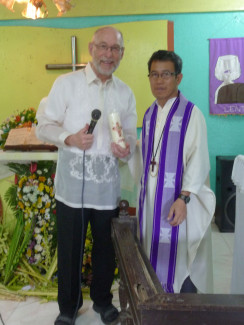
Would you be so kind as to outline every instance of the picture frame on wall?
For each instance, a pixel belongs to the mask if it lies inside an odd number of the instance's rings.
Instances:
[[[209,83],[210,114],[223,115],[244,115],[244,38],[224,38],[222,39],[210,39],[210,44]]]

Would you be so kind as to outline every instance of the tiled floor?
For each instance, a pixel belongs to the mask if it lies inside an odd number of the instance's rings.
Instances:
[[[0,313],[5,325],[53,325],[55,319],[58,313],[58,306],[56,302],[43,303],[41,304],[37,298],[29,298],[24,302],[4,301],[0,301]],[[232,261],[234,237],[234,233],[220,233],[216,225],[212,224],[213,251],[214,271],[214,293],[230,293]],[[83,306],[79,313],[79,315],[76,321],[75,325],[102,325],[99,315],[94,312],[92,308],[92,302],[86,299]],[[119,307],[119,303],[117,290],[114,291],[114,303],[116,307]],[[0,318],[0,325],[2,323]]]

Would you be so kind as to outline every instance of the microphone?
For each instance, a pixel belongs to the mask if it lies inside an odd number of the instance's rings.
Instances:
[[[94,109],[91,114],[91,121],[88,129],[87,134],[92,134],[96,125],[97,122],[101,116],[101,111],[98,109]]]

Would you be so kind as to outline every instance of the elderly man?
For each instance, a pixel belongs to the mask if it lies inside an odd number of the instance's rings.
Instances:
[[[139,213],[140,231],[142,244],[163,287],[166,292],[212,292],[213,288],[212,277],[212,262],[210,225],[215,206],[215,197],[208,184],[208,176],[210,168],[205,120],[200,110],[183,96],[178,87],[182,79],[182,59],[172,51],[159,50],[152,55],[148,63],[149,79],[152,93],[156,100],[146,112],[144,116],[141,139],[142,151],[143,169],[139,202]]]
[[[79,309],[82,305],[81,280],[82,249],[88,224],[90,221],[93,239],[92,260],[92,281],[90,289],[90,296],[94,303],[93,308],[96,312],[100,313],[102,321],[107,325],[115,321],[118,316],[118,311],[112,304],[111,286],[113,281],[115,266],[115,257],[111,237],[111,219],[118,216],[118,205],[120,198],[120,179],[118,165],[118,158],[128,160],[134,150],[136,142],[136,123],[137,119],[134,95],[128,86],[113,75],[124,55],[124,46],[122,34],[115,28],[107,26],[97,30],[89,44],[89,51],[92,59],[85,69],[66,74],[57,78],[47,98],[44,109],[38,116],[37,136],[42,140],[54,143],[58,146],[58,160],[55,181],[57,208],[58,247],[58,301],[60,313],[56,320],[54,325],[73,324]],[[123,148],[119,145],[111,141],[108,117],[114,110],[119,114],[126,144]],[[91,114],[94,109],[99,109],[101,114],[93,133],[88,132]]]

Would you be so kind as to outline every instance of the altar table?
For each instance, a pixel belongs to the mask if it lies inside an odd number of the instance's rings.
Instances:
[[[25,151],[27,152],[19,151],[6,151],[0,150],[0,179],[2,179],[12,175],[13,174],[9,169],[7,165],[7,163],[11,162],[22,163],[28,163],[34,161],[47,160],[51,160],[56,161],[57,159],[58,153],[56,152],[42,151]]]

